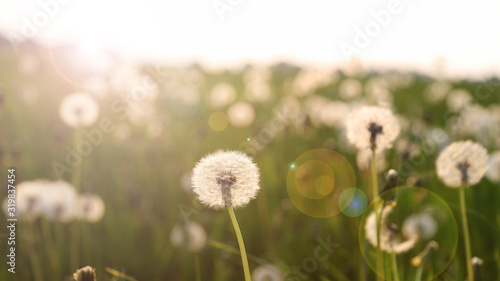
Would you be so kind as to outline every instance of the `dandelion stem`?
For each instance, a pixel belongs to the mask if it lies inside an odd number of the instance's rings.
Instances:
[[[416,281],[421,281],[423,270],[423,263],[419,265],[416,271],[415,280]]]
[[[199,255],[197,252],[195,255],[195,267],[196,281],[201,281],[201,277],[200,260]]]
[[[391,256],[392,266],[393,276],[393,280],[395,281],[399,281],[398,267],[397,263],[396,254],[394,251],[392,251]]]
[[[373,203],[375,207],[376,224],[377,244],[377,272],[376,272],[378,280],[382,280],[381,276],[378,274],[382,274],[383,268],[383,262],[382,253],[380,247],[380,215],[378,210],[379,208],[378,192],[379,194],[378,185],[378,178],[376,166],[376,155],[375,148],[373,148],[372,151],[371,173],[372,179],[372,189]]]
[[[251,281],[251,277],[248,262],[247,256],[241,231],[238,224],[234,211],[232,207],[227,207],[228,211],[235,231],[237,238],[240,250],[242,261],[244,272],[245,277],[245,281]]]
[[[470,281],[474,281],[474,279],[471,261],[471,250],[470,243],[469,230],[467,216],[466,212],[465,193],[465,187],[461,187],[459,195],[460,195],[460,203],[461,211],[462,223],[463,231],[466,256],[466,264],[468,279]]]
[[[78,231],[79,231],[77,222],[74,222],[71,229],[71,238],[72,242],[71,245],[71,249],[70,262],[71,270],[78,268],[79,258],[79,235]],[[80,192],[80,188],[82,165],[83,159],[82,162],[73,169],[72,174],[72,183],[78,195]],[[77,146],[81,139],[82,133],[78,127],[75,131],[73,143],[73,149],[77,150]]]

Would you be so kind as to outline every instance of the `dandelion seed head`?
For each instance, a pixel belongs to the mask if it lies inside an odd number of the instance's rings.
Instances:
[[[43,206],[44,198],[46,195],[43,189],[44,181],[23,181],[16,185],[16,216],[19,218],[28,219],[30,220],[35,219],[41,215],[43,210]],[[7,208],[7,197],[5,199],[2,206],[4,211],[6,215],[8,215]]]
[[[388,217],[393,210],[395,204],[389,204],[384,206],[380,212],[380,249],[391,254],[393,252],[397,254],[406,252],[413,248],[419,240],[419,236],[417,235],[403,238],[396,224],[391,223]],[[376,215],[373,210],[367,217],[365,225],[365,237],[372,246],[377,247],[376,219]]]
[[[253,270],[252,275],[252,281],[282,281],[283,279],[283,275],[281,271],[275,266],[271,264],[263,264]]]
[[[103,200],[99,196],[92,194],[81,194],[78,198],[77,213],[77,217],[88,222],[93,223],[97,222],[101,220],[105,213],[105,204]]]
[[[244,94],[246,98],[250,101],[255,102],[264,102],[268,100],[270,98],[271,94],[271,89],[269,85],[266,81],[258,80],[253,80],[246,83],[245,87]]]
[[[245,102],[237,102],[229,107],[227,113],[228,118],[231,125],[235,127],[246,127],[250,125],[254,121],[255,117],[255,112],[253,107],[249,103]]]
[[[233,207],[240,207],[245,205],[255,198],[259,189],[259,179],[260,177],[258,168],[246,154],[236,151],[218,151],[201,159],[196,165],[193,171],[192,180],[193,190],[203,204],[213,208],[218,209],[226,207],[228,197],[230,197],[230,205]],[[229,185],[229,190],[224,189]]]
[[[418,236],[422,239],[426,240],[432,238],[436,234],[438,226],[436,220],[432,215],[427,212],[422,213],[414,214],[406,218],[403,223],[402,232],[406,237]]]
[[[220,109],[228,105],[234,101],[236,99],[237,95],[236,90],[232,85],[225,83],[220,83],[215,85],[212,89],[210,93],[209,100],[209,105],[210,105],[212,109]]]
[[[171,243],[175,246],[179,247],[185,245],[186,245],[191,252],[198,252],[205,246],[207,239],[206,233],[203,227],[196,223],[192,222],[188,222],[185,224],[176,224],[172,230],[170,237]]]
[[[370,148],[374,145],[378,151],[392,147],[392,144],[399,134],[400,128],[398,120],[389,109],[382,107],[366,106],[351,113],[346,122],[347,136],[348,140],[360,150]]]
[[[344,100],[351,100],[360,96],[362,92],[363,88],[363,87],[361,83],[358,79],[351,78],[349,78],[342,81],[339,86],[339,96]]]
[[[463,89],[457,89],[450,92],[449,93],[446,102],[447,102],[447,106],[450,112],[452,112],[456,113],[460,111],[470,105],[472,101],[472,97],[470,93],[467,91]]]
[[[75,128],[82,127],[87,127],[91,125],[96,121],[98,117],[99,109],[98,104],[92,96],[85,93],[74,93],[64,98],[60,106],[59,112],[60,116],[64,123],[71,127]]]
[[[75,218],[76,212],[76,207],[77,195],[75,190],[73,186],[67,182],[61,181],[55,182],[46,182],[46,187],[44,191],[46,194],[45,199],[43,203],[43,213],[48,219],[60,222],[66,223],[70,221]]]
[[[500,183],[500,151],[498,151],[493,153],[490,157],[488,161],[488,165],[489,167],[485,175],[489,180],[496,183]]]
[[[344,122],[345,116],[349,115],[350,110],[348,105],[342,102],[330,101],[322,107],[320,112],[319,112],[322,123],[326,126],[332,128],[339,128],[343,126]]]
[[[466,141],[459,141],[453,143],[443,150],[437,159],[436,166],[438,177],[449,187],[458,187],[474,185],[479,182],[488,169],[488,155],[486,149],[480,144],[468,140]]]

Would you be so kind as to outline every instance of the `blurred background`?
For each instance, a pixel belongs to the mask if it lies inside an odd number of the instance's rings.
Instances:
[[[327,148],[342,154],[355,171],[356,187],[371,199],[370,156],[361,154],[346,140],[344,122],[351,111],[367,104],[389,107],[398,118],[402,130],[393,148],[378,156],[379,186],[385,186],[385,173],[392,168],[400,173],[398,185],[417,185],[433,193],[432,202],[457,217],[459,213],[457,192],[444,186],[435,176],[435,159],[442,149],[455,140],[471,139],[484,145],[492,156],[500,147],[500,37],[494,27],[500,25],[500,2],[486,0],[467,3],[400,0],[339,2],[213,0],[201,2],[185,1],[119,1],[26,0],[0,3],[0,176],[7,179],[7,168],[16,168],[16,183],[45,179],[50,181],[63,180],[73,184],[78,192],[98,195],[105,204],[105,214],[96,222],[75,219],[63,222],[43,216],[19,221],[17,231],[16,274],[7,273],[7,229],[0,230],[0,280],[68,280],[76,268],[70,264],[74,229],[78,229],[78,268],[88,265],[96,268],[98,280],[197,280],[197,274],[204,280],[243,280],[237,241],[225,210],[213,211],[199,204],[190,188],[190,172],[200,158],[219,149],[242,150],[254,158],[261,171],[261,192],[248,206],[236,211],[247,247],[251,270],[263,280],[374,280],[375,275],[363,258],[359,235],[367,205],[354,206],[355,212],[343,212],[328,218],[313,218],[297,210],[287,193],[287,177],[297,158],[314,149]],[[497,160],[479,185],[467,190],[473,256],[485,260],[480,272],[485,280],[498,280],[500,272],[500,188],[500,171]],[[98,103],[98,119],[86,129],[69,128],[59,114],[62,99],[79,91],[88,94]],[[459,233],[436,233],[436,240],[449,247],[449,254],[427,278],[442,280],[465,280],[463,240]],[[326,260],[317,262],[313,270],[307,270],[307,260],[328,236],[337,246]],[[75,135],[84,131],[78,138],[91,142],[89,153],[80,153],[81,163],[73,167],[67,157],[75,151]],[[398,258],[406,280],[413,280],[410,260],[423,249],[415,249]],[[101,141],[91,141],[92,132],[101,132]],[[413,210],[401,210],[400,224]],[[453,216],[440,219],[456,227]],[[7,187],[0,190],[0,199],[7,197]],[[294,266],[302,267],[302,273],[293,272]]]

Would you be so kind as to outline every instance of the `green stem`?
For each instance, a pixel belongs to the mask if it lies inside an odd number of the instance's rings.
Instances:
[[[372,189],[373,203],[375,207],[374,209],[376,218],[376,223],[377,245],[377,250],[376,248],[377,256],[377,270],[376,274],[377,276],[377,280],[383,280],[380,275],[383,275],[383,262],[382,253],[380,247],[380,222],[379,205],[378,192],[379,194],[378,181],[378,176],[376,166],[376,154],[375,149],[372,149],[371,175],[372,177]]]
[[[422,263],[418,266],[415,277],[415,281],[421,281],[422,277],[423,269],[423,263]]]
[[[200,260],[199,255],[197,252],[195,255],[195,267],[196,281],[201,281],[201,277]]]
[[[248,262],[247,256],[241,231],[238,224],[236,217],[232,208],[233,207],[227,207],[228,211],[235,231],[237,238],[240,250],[242,261],[244,272],[245,277],[245,281],[251,281],[251,277]]]
[[[393,251],[391,254],[392,267],[393,273],[393,280],[395,281],[399,281],[398,267],[397,264],[396,253]]]
[[[28,233],[27,243],[31,249],[27,252],[30,254],[28,254],[33,272],[34,281],[43,281],[43,273],[39,258],[38,257],[35,248],[35,241],[33,236],[35,232],[34,231],[34,227],[32,223],[34,222],[30,221],[26,224],[29,235]]]
[[[42,234],[44,239],[47,253],[48,253],[49,261],[51,265],[54,276],[58,275],[61,271],[60,266],[59,259],[52,237],[52,233],[50,227],[49,221],[44,218],[41,221]]]
[[[466,256],[466,264],[468,279],[470,281],[474,281],[474,279],[471,261],[471,250],[470,243],[469,230],[467,216],[466,212],[465,193],[465,187],[460,187],[460,191],[459,193],[460,197],[460,201],[461,213],[464,239]]]
[[[71,270],[75,270],[78,268],[79,260],[79,235],[78,231],[79,231],[77,222],[73,222],[71,229],[71,247],[70,262]],[[82,169],[83,159],[82,159],[79,165],[74,168],[72,172],[72,183],[78,196],[80,193],[81,173]],[[77,151],[77,146],[81,139],[81,128],[76,128],[73,143],[73,149]]]

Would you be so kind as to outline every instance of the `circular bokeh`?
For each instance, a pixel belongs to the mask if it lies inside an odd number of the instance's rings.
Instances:
[[[362,256],[373,271],[386,280],[394,280],[391,258],[395,254],[398,270],[399,280],[415,280],[415,276],[421,271],[421,280],[432,280],[446,269],[454,257],[457,248],[458,234],[456,220],[448,204],[436,194],[426,189],[417,187],[399,187],[383,193],[373,201],[378,203],[380,227],[379,233],[380,251],[377,255],[377,244],[375,204],[371,204],[361,219],[359,230],[359,240]]]
[[[341,211],[343,214],[349,217],[357,217],[363,214],[367,207],[368,203],[367,196],[363,190],[356,188],[352,187],[346,189],[340,194],[338,203]]]
[[[305,214],[317,218],[325,218],[333,216],[342,211],[339,205],[339,199],[343,191],[356,185],[356,179],[354,171],[349,162],[341,155],[333,150],[325,149],[316,149],[305,152],[296,159],[290,167],[287,178],[287,189],[289,197],[295,207]],[[344,201],[350,197],[345,195]],[[347,206],[351,203],[347,201]]]

